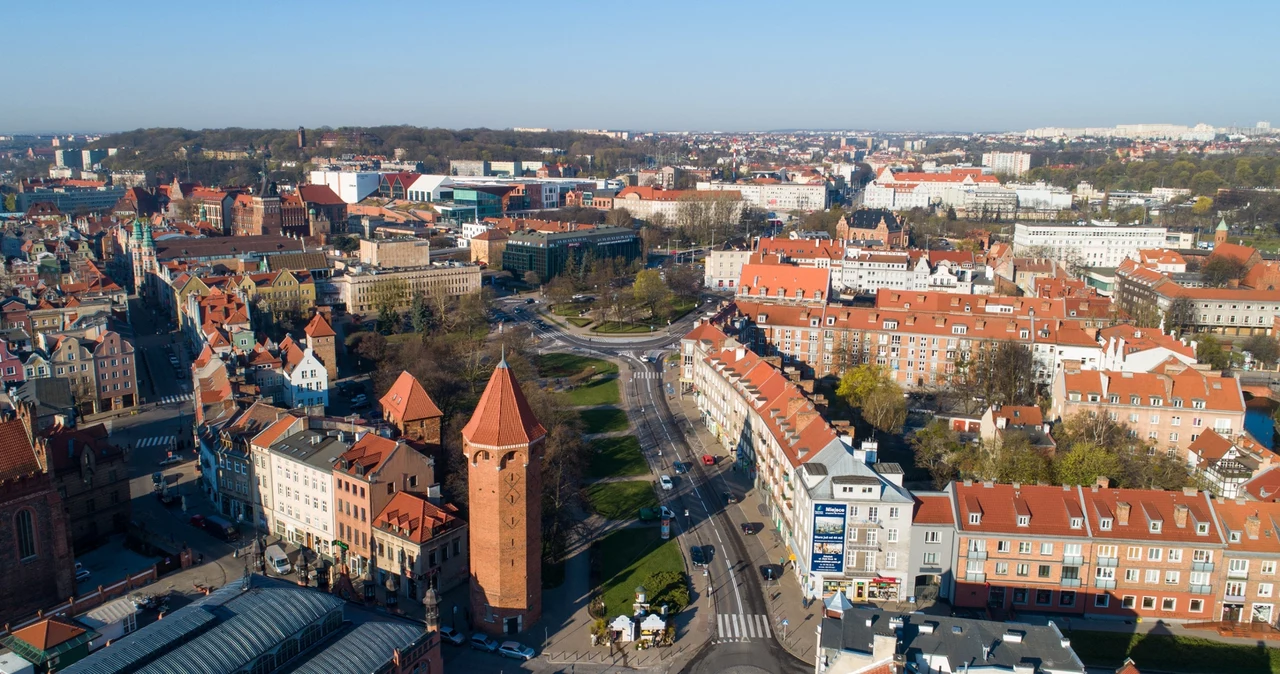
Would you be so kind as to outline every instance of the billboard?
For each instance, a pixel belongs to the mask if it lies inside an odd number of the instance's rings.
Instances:
[[[811,551],[812,557],[810,568],[812,572],[827,573],[844,573],[845,530],[847,506],[843,504],[815,504],[814,511]]]

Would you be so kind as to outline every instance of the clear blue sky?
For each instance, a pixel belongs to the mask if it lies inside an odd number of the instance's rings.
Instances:
[[[855,128],[897,130],[1018,130],[1036,126],[1077,126],[1143,122],[1247,124],[1266,119],[1280,125],[1280,52],[1274,44],[1280,6],[1275,0],[1200,2],[1124,0],[1105,2],[755,1],[611,2],[353,1],[91,2],[14,2],[3,11],[6,67],[0,76],[0,132],[107,131],[153,126],[214,127],[270,127],[408,124],[456,128],[477,126],[675,130],[759,130],[779,128]]]

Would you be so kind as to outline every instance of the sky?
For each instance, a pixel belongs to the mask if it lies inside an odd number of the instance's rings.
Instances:
[[[105,132],[155,126],[272,128],[398,124],[444,127],[738,131],[789,129],[1008,131],[1043,126],[1110,126],[1122,123],[1249,125],[1264,119],[1280,126],[1280,52],[1273,43],[1280,7],[1275,0],[1200,2],[1132,0],[1053,2],[992,2],[775,1],[505,2],[440,0],[363,2],[221,1],[217,3],[63,1],[14,3],[4,10],[6,67],[0,75],[0,133]]]

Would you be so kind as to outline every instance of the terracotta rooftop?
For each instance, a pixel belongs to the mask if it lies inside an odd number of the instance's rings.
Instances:
[[[81,635],[87,631],[82,627],[54,618],[49,618],[13,632],[13,636],[42,651],[49,651],[64,643]]]
[[[336,333],[333,329],[330,324],[321,314],[317,313],[311,320],[304,329],[304,333],[309,336],[314,338],[327,337],[335,337]]]
[[[494,371],[470,420],[462,430],[463,437],[470,444],[494,447],[503,447],[528,444],[544,437],[547,431],[536,418],[524,395],[506,363],[505,356]]]
[[[383,409],[391,411],[397,419],[403,422],[409,422],[432,418],[441,417],[442,413],[415,377],[404,370],[379,402]]]
[[[933,524],[950,525],[954,524],[954,518],[951,497],[947,494],[914,494],[915,506],[912,520],[912,524]]]
[[[36,457],[22,421],[17,418],[0,423],[0,482],[10,479],[40,472],[42,468]]]
[[[456,527],[461,523],[456,508],[450,504],[442,507],[436,506],[420,495],[410,492],[400,491],[392,498],[374,520],[374,527],[406,539],[416,544],[425,543],[437,534],[443,533]]]

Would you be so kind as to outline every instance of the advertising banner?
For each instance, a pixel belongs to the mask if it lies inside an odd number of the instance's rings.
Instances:
[[[844,573],[845,531],[847,506],[842,504],[815,504],[814,509],[812,544],[812,558],[811,571],[821,573]]]

